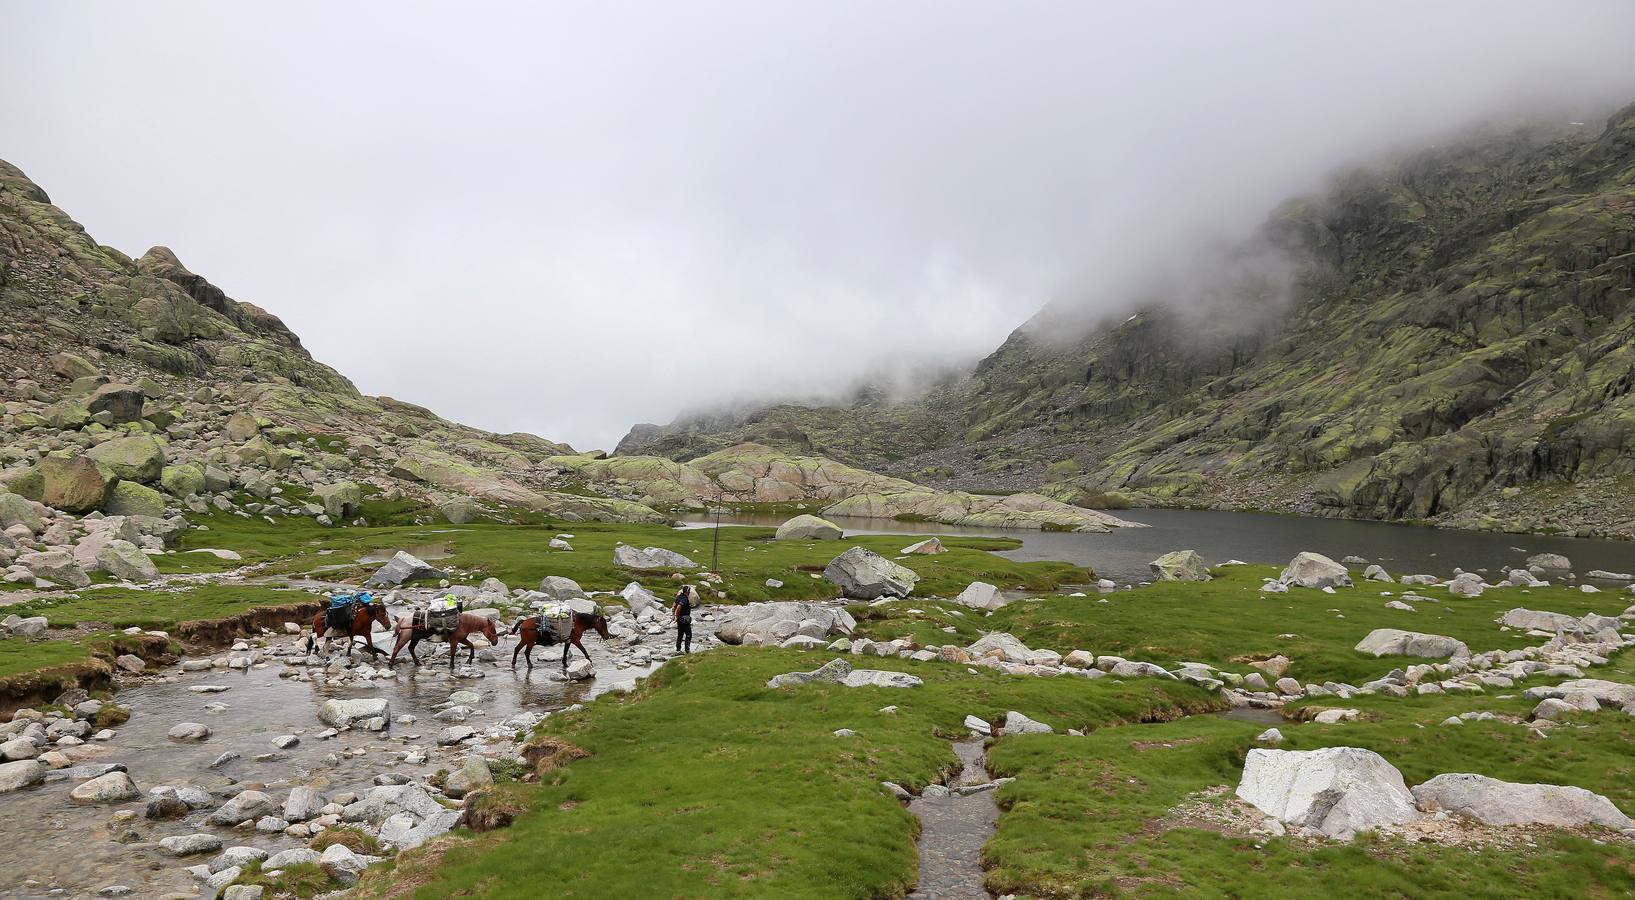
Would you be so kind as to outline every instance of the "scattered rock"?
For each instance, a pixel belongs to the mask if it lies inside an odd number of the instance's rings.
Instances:
[[[1236,795],[1286,825],[1308,828],[1330,837],[1348,841],[1360,832],[1415,821],[1422,817],[1399,771],[1374,752],[1360,748],[1332,747],[1311,751],[1289,751],[1251,748]]]

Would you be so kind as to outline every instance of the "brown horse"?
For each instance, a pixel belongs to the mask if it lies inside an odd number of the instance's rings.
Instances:
[[[548,647],[556,641],[550,628],[544,627],[540,616],[527,616],[520,619],[511,627],[510,634],[521,634],[519,643],[513,652],[512,666],[515,667],[518,653],[522,653],[528,668],[532,669],[531,652],[536,644]],[[571,634],[564,644],[562,666],[565,671],[572,648],[577,647],[589,662],[590,656],[581,641],[586,629],[593,629],[604,640],[609,640],[608,621],[604,615],[574,612]]]
[[[497,629],[493,620],[485,616],[461,612],[458,617],[458,624],[448,638],[450,666],[451,673],[455,666],[458,648],[463,644],[469,649],[468,663],[474,661],[476,647],[468,640],[471,634],[482,634],[492,646],[497,646],[499,642]],[[418,666],[419,661],[415,653],[416,644],[436,633],[427,628],[415,628],[412,614],[398,619],[396,626],[396,644],[388,662],[389,666],[394,665],[400,651],[407,646],[411,660]]]
[[[384,651],[374,646],[371,637],[375,622],[387,630],[391,629],[385,603],[378,601],[366,604],[354,599],[349,606],[349,617],[346,633],[348,658],[357,637],[364,636],[363,648],[371,653],[385,655]],[[313,631],[308,640],[306,652],[311,655],[318,638],[323,637],[326,652],[328,643],[328,609],[319,609],[313,621]]]

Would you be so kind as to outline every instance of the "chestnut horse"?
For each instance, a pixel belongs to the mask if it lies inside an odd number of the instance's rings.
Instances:
[[[497,629],[493,620],[485,616],[461,612],[458,617],[458,623],[455,629],[448,637],[450,670],[454,670],[458,647],[463,644],[469,649],[468,663],[474,662],[476,646],[468,640],[471,634],[482,634],[492,646],[497,646],[499,642]],[[395,665],[398,653],[407,645],[411,660],[419,666],[415,650],[417,643],[437,633],[429,629],[415,627],[413,614],[398,619],[396,626],[396,644],[388,662],[388,666]]]
[[[364,649],[374,654],[385,655],[384,651],[374,646],[372,640],[373,624],[378,623],[389,632],[391,626],[384,601],[378,601],[366,604],[354,599],[348,607],[350,618],[346,632],[347,646],[347,656],[349,657],[356,637],[362,635],[365,639],[363,645]],[[309,637],[306,651],[310,656],[318,639],[321,635],[327,652],[328,639],[327,609],[321,609],[316,613],[313,623],[313,633]]]
[[[529,616],[518,619],[509,632],[521,635],[518,646],[514,649],[512,665],[514,669],[518,653],[522,653],[528,668],[532,669],[531,652],[536,644],[548,647],[556,641],[551,629],[543,626],[540,616]],[[571,649],[577,647],[589,662],[590,657],[582,642],[582,637],[587,629],[594,629],[603,640],[609,640],[608,621],[604,615],[574,612],[571,636],[564,643],[562,666],[566,670]]]

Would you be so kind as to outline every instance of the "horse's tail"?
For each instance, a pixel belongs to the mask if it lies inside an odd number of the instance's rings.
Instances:
[[[516,620],[508,633],[513,635],[517,633],[528,617],[520,617]]]

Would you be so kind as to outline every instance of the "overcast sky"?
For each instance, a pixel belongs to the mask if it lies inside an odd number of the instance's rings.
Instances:
[[[979,357],[1050,300],[1113,308],[1143,274],[1186,260],[1189,246],[1252,226],[1279,200],[1313,186],[1330,167],[1532,99],[1635,100],[1635,4],[1627,2],[1105,3],[954,2],[348,3],[0,2],[0,155],[26,171],[98,239],[134,255],[160,243],[229,293],[281,315],[312,351],[370,393],[395,395],[474,425],[609,449],[630,425],[738,396],[834,390],[864,372]]]

